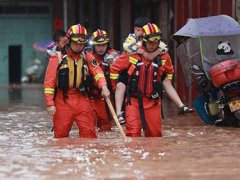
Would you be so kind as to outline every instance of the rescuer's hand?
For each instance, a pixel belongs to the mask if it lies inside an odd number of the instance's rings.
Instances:
[[[56,108],[53,104],[52,106],[48,106],[47,109],[48,114],[52,116],[54,116],[54,115],[56,111]]]
[[[151,60],[155,59],[157,56],[161,54],[161,51],[160,50],[156,50],[156,51],[149,53],[148,59]]]
[[[105,84],[103,87],[102,85],[102,89],[101,94],[104,98],[110,98],[110,92]]]

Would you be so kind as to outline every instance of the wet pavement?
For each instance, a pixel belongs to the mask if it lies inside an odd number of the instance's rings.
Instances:
[[[52,126],[52,122],[51,117],[47,115],[44,107],[42,89],[41,85],[24,85],[11,88],[4,86],[0,86],[0,179],[112,179],[116,178],[121,179],[217,179],[239,179],[240,173],[240,131],[236,128],[223,128],[212,126],[207,126],[203,124],[195,113],[190,115],[182,116],[176,116],[176,110],[172,104],[165,100],[164,107],[165,118],[163,121],[163,137],[159,138],[132,138],[130,142],[123,142],[116,128],[111,132],[98,132],[98,139],[79,139],[76,125],[73,126],[71,133],[70,138],[58,139],[53,139],[51,130]]]

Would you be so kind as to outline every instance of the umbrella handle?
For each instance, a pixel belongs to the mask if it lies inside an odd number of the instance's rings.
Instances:
[[[116,114],[111,102],[109,98],[105,98],[106,101],[111,113],[114,120],[120,132],[120,134],[123,140],[126,140],[127,138],[122,128],[122,127],[119,122]]]

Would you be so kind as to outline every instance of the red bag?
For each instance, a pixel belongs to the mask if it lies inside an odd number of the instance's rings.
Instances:
[[[240,61],[238,60],[234,60],[230,59],[219,63],[211,67],[210,72],[210,76],[211,74],[212,81],[215,86],[215,87],[219,87],[223,85],[233,81],[240,80]]]

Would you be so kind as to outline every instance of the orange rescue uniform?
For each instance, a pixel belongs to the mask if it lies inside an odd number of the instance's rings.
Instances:
[[[77,55],[72,53],[68,53],[66,57],[65,56],[67,64],[59,63],[58,57],[57,55],[50,58],[48,66],[46,72],[44,84],[44,88],[45,100],[46,106],[50,106],[55,105],[56,109],[56,112],[53,118],[54,128],[54,137],[57,138],[64,137],[68,137],[73,123],[75,121],[79,129],[79,136],[86,138],[96,138],[94,114],[88,97],[80,92],[79,88],[81,84],[84,79],[83,75],[85,70],[83,67],[85,62],[89,73],[95,80],[97,85],[100,90],[102,86],[107,85],[104,75],[100,67],[96,63],[94,56],[92,54],[88,53],[85,54],[85,60],[81,54]],[[65,98],[63,91],[59,88],[58,75],[59,70],[65,68],[69,68],[69,78],[68,76],[69,83],[67,92]],[[55,98],[53,97],[56,92]],[[62,61],[65,59],[63,57]],[[57,89],[57,92],[54,90]]]
[[[94,88],[89,90],[91,91],[90,95],[91,103],[93,108],[96,115],[97,125],[100,129],[102,131],[107,131],[111,130],[112,123],[113,123],[109,109],[108,109],[105,101],[100,94],[100,90],[96,87],[96,83],[93,84]],[[108,83],[108,89],[111,90],[111,85],[109,77],[110,73],[110,64],[104,59],[104,55],[102,56],[100,56],[95,53],[93,54],[102,70],[103,71]],[[119,53],[113,49],[109,49],[106,53],[108,56],[111,55],[115,56]],[[91,95],[92,93],[92,97]]]
[[[161,127],[161,98],[157,99],[153,99],[151,95],[154,91],[153,83],[154,77],[154,67],[157,67],[156,75],[157,79],[156,78],[157,82],[161,83],[161,78],[164,74],[166,75],[173,74],[174,71],[171,59],[168,53],[164,53],[166,54],[160,55],[161,64],[162,65],[158,66],[152,61],[145,59],[144,56],[137,54],[126,54],[121,56],[112,64],[110,73],[110,77],[114,88],[116,81],[119,77],[119,73],[124,70],[128,70],[129,78],[130,80],[134,76],[138,75],[138,81],[137,88],[141,91],[142,97],[143,107],[145,115],[146,124],[145,135],[147,137],[157,137],[162,136]],[[136,93],[131,95],[130,104],[128,103],[126,107],[126,133],[128,136],[139,137],[141,136],[141,132],[142,124],[140,117],[138,95],[137,97]],[[139,66],[139,70],[140,71],[136,72],[136,67]]]

